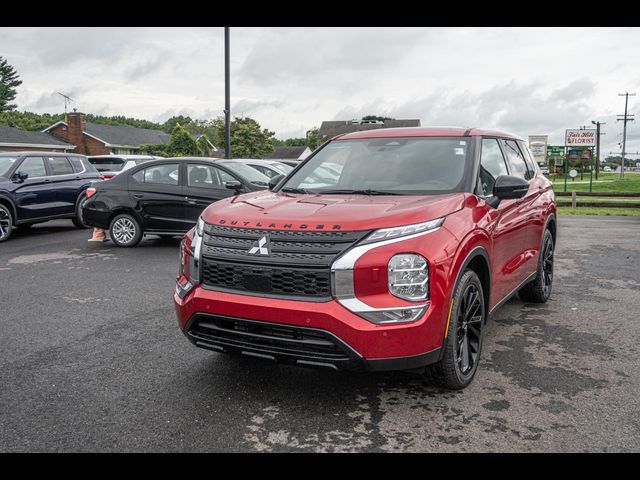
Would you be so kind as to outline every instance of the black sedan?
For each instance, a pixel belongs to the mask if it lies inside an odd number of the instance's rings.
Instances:
[[[130,247],[137,245],[146,233],[167,237],[183,234],[195,225],[202,211],[211,203],[236,194],[264,189],[268,187],[269,178],[252,168],[241,163],[219,159],[186,157],[149,161],[103,182],[98,183],[87,191],[87,198],[82,209],[84,224],[109,230],[111,239],[117,246]]]

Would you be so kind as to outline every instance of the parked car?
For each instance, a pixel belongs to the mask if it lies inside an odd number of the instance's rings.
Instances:
[[[7,240],[11,235],[14,226],[21,229],[28,228],[34,224],[61,218],[70,218],[76,227],[84,228],[80,206],[86,191],[93,181],[99,180],[99,174],[86,157],[76,154],[53,152],[29,152],[18,152],[0,153],[0,242]]]
[[[150,160],[159,159],[164,157],[145,155],[98,155],[96,156],[89,156],[87,157],[90,163],[95,166],[100,173],[102,179],[109,179],[122,172]]]
[[[540,172],[544,175],[548,175],[550,174],[550,170],[549,170],[548,166],[544,165],[546,166],[540,166]]]
[[[245,164],[257,170],[269,178],[271,178],[277,175],[283,175],[285,176],[293,170],[291,166],[278,161],[261,159],[232,159],[233,161]]]
[[[612,172],[612,170],[610,166],[606,166],[603,168],[603,172]]]
[[[119,247],[132,247],[138,244],[144,235],[151,234],[167,237],[183,234],[195,225],[202,211],[212,202],[238,194],[267,188],[268,178],[250,167],[240,164],[232,164],[218,159],[186,157],[148,161],[100,183],[89,189],[82,211],[84,221],[88,225],[109,230],[111,240]]]
[[[300,160],[293,160],[279,159],[278,162],[288,165],[294,168],[298,166],[301,162]]]
[[[526,302],[546,302],[551,293],[557,224],[555,198],[550,181],[542,175],[525,142],[517,135],[484,129],[444,128],[378,129],[347,134],[326,143],[285,179],[273,177],[268,191],[254,192],[215,202],[204,210],[195,228],[186,233],[180,248],[180,268],[174,295],[179,326],[194,345],[218,352],[235,353],[294,364],[335,369],[391,370],[420,369],[440,387],[463,389],[472,381],[480,361],[483,336],[489,315],[516,293]],[[319,186],[313,176],[331,164],[343,166],[330,185]]]

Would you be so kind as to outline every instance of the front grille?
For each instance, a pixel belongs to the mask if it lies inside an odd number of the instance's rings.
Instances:
[[[327,363],[333,365],[351,361],[359,356],[334,337],[323,330],[266,322],[211,315],[199,315],[192,322],[187,334],[196,345],[220,351],[229,351],[239,353],[256,354],[276,360],[298,363]]]
[[[368,231],[303,231],[271,230],[220,226],[207,224],[205,227],[202,250],[202,285],[219,289],[253,293],[262,295],[322,299],[329,299],[331,295],[330,266],[336,258],[369,233]],[[268,239],[269,255],[257,255],[248,253],[265,235]]]
[[[235,290],[291,296],[314,296],[321,297],[330,296],[331,292],[330,281],[330,270],[326,269],[317,270],[281,267],[275,268],[221,262],[204,259],[202,268],[203,276],[203,283],[212,286]]]

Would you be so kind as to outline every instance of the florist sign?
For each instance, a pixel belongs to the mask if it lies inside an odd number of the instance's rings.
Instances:
[[[591,147],[596,145],[596,130],[592,130],[566,130],[565,141],[565,146],[574,146]]]

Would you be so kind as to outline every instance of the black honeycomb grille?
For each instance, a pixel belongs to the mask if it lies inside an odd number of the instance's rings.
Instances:
[[[305,231],[271,230],[222,226],[206,224],[202,248],[202,285],[218,289],[275,296],[329,299],[331,295],[330,267],[334,260],[366,235],[369,231]],[[259,240],[266,236],[269,240],[269,255],[258,255],[249,253]]]

